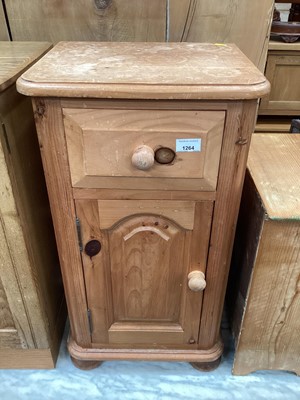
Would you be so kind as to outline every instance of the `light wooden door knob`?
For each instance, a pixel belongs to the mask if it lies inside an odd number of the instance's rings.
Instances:
[[[191,290],[196,292],[198,291],[202,291],[205,289],[206,285],[205,276],[203,272],[195,270],[195,271],[190,272],[188,275],[188,286]]]
[[[154,150],[150,147],[146,145],[142,145],[138,147],[137,147],[134,152],[132,156],[132,164],[138,169],[143,170],[147,170],[151,168],[153,166],[154,162]]]

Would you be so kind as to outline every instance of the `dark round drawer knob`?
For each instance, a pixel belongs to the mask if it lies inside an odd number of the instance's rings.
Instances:
[[[168,164],[172,163],[174,159],[176,154],[175,153],[172,149],[165,147],[161,147],[155,151],[155,161],[161,164]]]
[[[85,249],[84,250],[86,254],[90,257],[92,257],[96,255],[100,252],[101,248],[101,243],[97,240],[91,240],[85,245]]]

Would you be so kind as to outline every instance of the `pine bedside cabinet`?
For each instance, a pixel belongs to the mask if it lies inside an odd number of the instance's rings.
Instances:
[[[19,94],[16,89],[16,80],[29,66],[45,54],[51,47],[50,43],[28,42],[0,42],[0,368],[54,368],[66,319],[66,311],[63,288],[47,192],[35,126],[34,116],[30,99]]]
[[[89,369],[104,360],[171,360],[192,362],[199,367],[214,367],[222,355],[222,344],[219,331],[236,220],[251,134],[254,126],[258,98],[268,92],[269,85],[265,78],[235,46],[185,43],[72,43],[59,44],[18,80],[18,91],[33,98],[36,121],[53,216],[71,324],[69,351],[76,366]]]

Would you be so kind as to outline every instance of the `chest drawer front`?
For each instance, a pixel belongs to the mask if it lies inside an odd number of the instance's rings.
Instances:
[[[149,189],[198,190],[214,191],[216,186],[225,116],[225,111],[215,111],[145,110],[88,109],[64,109],[64,121],[72,183],[73,187]],[[136,150],[142,146],[146,146],[155,158],[158,149],[166,148],[176,157],[170,162],[164,165],[157,160],[146,170],[142,170],[132,164],[132,157]]]

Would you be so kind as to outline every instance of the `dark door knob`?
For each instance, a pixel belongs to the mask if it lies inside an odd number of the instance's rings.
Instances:
[[[92,257],[96,255],[100,252],[101,248],[101,243],[97,240],[91,240],[85,245],[85,249],[84,250],[86,254],[90,257]]]

